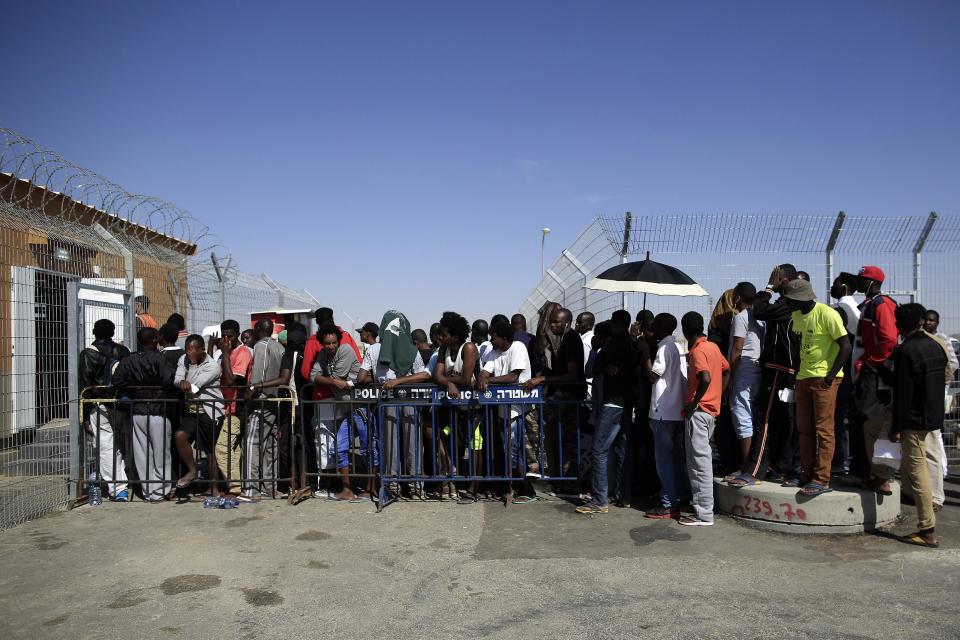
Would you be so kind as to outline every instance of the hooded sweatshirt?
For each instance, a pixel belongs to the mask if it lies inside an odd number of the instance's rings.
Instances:
[[[380,349],[378,362],[393,370],[397,376],[405,376],[410,372],[417,355],[417,350],[412,338],[409,321],[403,313],[395,310],[384,312],[379,329]]]

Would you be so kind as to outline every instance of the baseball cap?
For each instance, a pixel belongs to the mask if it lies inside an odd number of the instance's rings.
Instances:
[[[363,331],[368,331],[373,337],[377,337],[379,330],[379,326],[372,322],[367,322],[359,329],[356,331],[359,333]]]
[[[885,275],[883,270],[876,266],[865,266],[860,269],[859,275],[860,277],[882,283],[885,279]]]
[[[781,293],[785,298],[797,301],[804,302],[815,300],[816,297],[811,284],[807,281],[799,279],[795,279],[785,284]]]

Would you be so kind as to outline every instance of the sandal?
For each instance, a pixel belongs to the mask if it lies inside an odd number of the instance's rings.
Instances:
[[[605,514],[609,513],[609,505],[603,505],[603,506],[591,503],[589,503],[584,505],[577,507],[574,512],[587,515],[601,514]]]
[[[538,496],[515,496],[512,501],[513,504],[527,504],[535,502],[542,500],[542,498]]]
[[[749,474],[743,473],[726,482],[731,487],[739,488],[749,486],[753,486],[757,484],[757,480]]]
[[[458,498],[457,503],[459,505],[466,505],[473,504],[479,501],[477,495],[469,492],[465,492]]]
[[[919,532],[916,532],[899,537],[899,540],[904,543],[927,548],[939,548],[939,542],[928,542]]]
[[[827,493],[832,492],[833,488],[814,482],[809,482],[797,493],[807,497],[815,497]]]
[[[789,478],[782,481],[780,486],[785,487],[800,487],[800,480],[797,478]]]

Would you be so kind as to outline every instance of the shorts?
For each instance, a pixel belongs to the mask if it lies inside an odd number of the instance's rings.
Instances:
[[[194,442],[197,450],[209,455],[213,454],[215,445],[219,436],[222,422],[213,420],[205,413],[184,413],[182,417],[176,431],[186,433],[190,440]]]

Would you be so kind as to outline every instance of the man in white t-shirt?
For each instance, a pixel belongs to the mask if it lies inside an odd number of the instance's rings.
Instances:
[[[487,353],[483,363],[478,388],[483,392],[491,385],[520,385],[531,379],[531,367],[527,347],[521,342],[513,340],[514,331],[507,321],[498,321],[490,327],[492,350]],[[523,477],[523,450],[522,439],[523,407],[519,405],[500,406],[498,425],[509,426],[510,452],[510,467],[514,477]],[[518,501],[529,500],[528,496],[518,496]],[[497,428],[496,433],[502,433]]]
[[[857,346],[857,334],[860,316],[859,306],[852,294],[856,288],[859,278],[851,274],[845,272],[836,277],[831,287],[830,294],[837,302],[832,306],[840,314],[848,333],[853,350],[849,363],[845,364],[843,370],[844,374],[839,384],[835,415],[835,453],[832,462],[832,474],[845,474],[849,472],[851,461],[851,447],[864,448],[862,430],[851,432],[847,419],[847,414],[854,382],[853,363],[862,355],[862,348]]]
[[[470,341],[477,345],[480,357],[481,364],[485,356],[494,348],[489,338],[489,326],[486,320],[478,319],[473,322],[471,329]]]
[[[594,334],[595,316],[590,312],[583,312],[576,317],[575,329],[579,334],[583,343],[584,354],[585,372],[590,354],[592,350],[592,342]],[[587,398],[592,397],[592,377],[587,377]]]
[[[687,385],[687,372],[686,361],[673,335],[677,327],[677,319],[671,314],[663,313],[656,316],[653,323],[654,337],[657,341],[657,351],[651,370],[650,377],[652,385],[650,409],[648,415],[653,433],[656,468],[661,484],[659,507],[646,512],[645,517],[652,519],[665,519],[679,516],[680,502],[689,495],[683,458],[684,438],[683,404]]]

